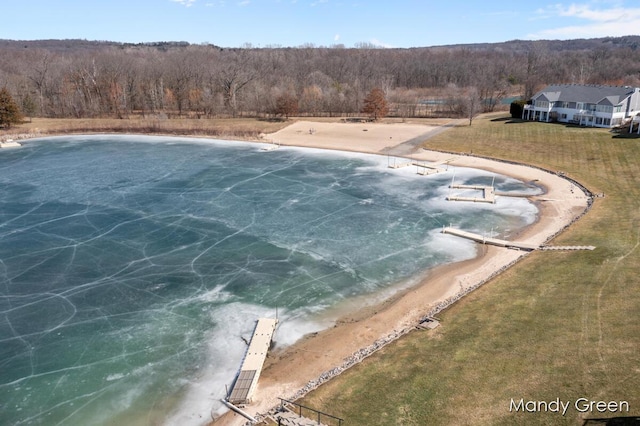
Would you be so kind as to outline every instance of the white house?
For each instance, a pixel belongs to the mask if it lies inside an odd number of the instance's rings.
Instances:
[[[549,122],[557,121],[577,124],[587,126],[611,128],[622,124],[628,121],[640,111],[640,88],[623,86],[585,85],[568,84],[564,85],[552,85],[537,93],[531,99],[531,103],[524,106],[522,119]]]

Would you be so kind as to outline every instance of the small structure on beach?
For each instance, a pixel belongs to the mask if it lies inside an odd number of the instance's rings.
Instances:
[[[433,317],[424,317],[419,323],[416,327],[417,328],[423,330],[432,330],[436,328],[440,325],[440,321],[437,319]]]

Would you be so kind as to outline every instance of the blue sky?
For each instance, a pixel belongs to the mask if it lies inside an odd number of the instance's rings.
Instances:
[[[224,47],[239,47],[248,43],[256,47],[313,45],[318,46],[343,45],[351,48],[360,43],[368,43],[383,47],[416,47],[468,43],[499,42],[517,39],[527,40],[588,38],[640,34],[640,0],[532,1],[510,0],[477,1],[473,0],[175,0],[2,0],[0,39],[32,40],[37,39],[72,39],[105,40],[122,42],[185,41],[192,43],[210,43]]]

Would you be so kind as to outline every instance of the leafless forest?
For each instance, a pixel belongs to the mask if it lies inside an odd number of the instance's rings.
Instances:
[[[514,41],[496,44],[481,44],[403,49],[383,49],[363,44],[356,48],[303,46],[294,48],[222,48],[212,45],[193,45],[177,42],[129,44],[75,40],[23,41],[0,40],[0,88],[6,86],[26,116],[59,117],[108,117],[127,118],[133,115],[148,117],[271,117],[278,113],[278,100],[285,96],[297,99],[297,114],[313,116],[347,116],[361,113],[364,96],[374,88],[383,89],[390,106],[390,115],[400,117],[428,117],[440,115],[464,115],[470,105],[480,105],[486,112],[499,107],[501,100],[509,96],[528,96],[548,83],[604,84],[640,86],[640,35],[628,37],[562,41]]]

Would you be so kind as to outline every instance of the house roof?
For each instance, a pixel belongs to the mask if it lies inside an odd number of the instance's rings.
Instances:
[[[535,94],[531,99],[538,100],[546,100],[550,102],[562,101],[567,102],[579,102],[595,104],[612,105],[617,105],[633,93],[635,89],[632,87],[622,86],[586,85],[569,84],[565,85],[552,85]]]

